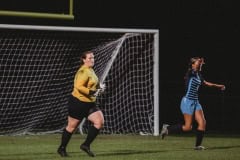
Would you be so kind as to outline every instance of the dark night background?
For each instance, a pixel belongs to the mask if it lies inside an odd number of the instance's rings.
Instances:
[[[65,20],[41,18],[36,19],[30,18],[0,16],[1,24],[22,24],[45,25],[92,27],[124,28],[159,29],[159,72],[160,86],[159,90],[160,112],[160,125],[164,122],[171,124],[182,121],[182,116],[179,107],[181,98],[184,93],[184,84],[183,77],[186,71],[188,62],[190,57],[195,56],[205,57],[206,63],[203,67],[203,74],[206,80],[215,83],[221,83],[226,85],[226,91],[222,92],[214,88],[206,88],[202,87],[200,90],[200,102],[203,106],[207,122],[207,130],[224,132],[229,131],[235,133],[240,131],[239,119],[240,109],[239,105],[240,95],[239,91],[240,87],[239,80],[239,61],[237,57],[240,52],[239,45],[239,10],[237,1],[225,0],[191,1],[193,0],[176,0],[164,1],[150,0],[146,1],[126,0],[117,1],[105,0],[86,0],[88,1],[74,0],[74,20]],[[0,9],[5,9],[10,6],[14,9],[20,8],[26,11],[34,9],[38,11],[64,12],[68,9],[66,0],[51,0],[30,1],[24,0],[19,3],[19,0],[1,0]],[[29,2],[27,6],[22,4]]]

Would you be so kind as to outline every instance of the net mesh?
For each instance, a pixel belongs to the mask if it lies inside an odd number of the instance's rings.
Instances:
[[[150,33],[128,33],[127,36],[123,33],[83,32],[34,30],[0,29],[0,83],[1,87],[0,96],[0,135],[8,134],[45,133],[61,131],[66,124],[68,115],[67,108],[68,98],[71,93],[73,86],[73,81],[75,73],[79,67],[79,58],[81,53],[87,50],[93,50],[95,55],[95,64],[94,69],[96,73],[106,84],[106,92],[97,98],[97,103],[104,113],[105,123],[101,133],[136,133],[141,131],[149,133],[153,133],[153,52],[154,34]],[[91,124],[87,121],[82,127],[87,133],[87,127]],[[115,56],[113,60],[113,53]]]

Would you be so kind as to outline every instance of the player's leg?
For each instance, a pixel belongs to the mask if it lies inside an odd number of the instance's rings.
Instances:
[[[161,135],[162,139],[167,135],[170,133],[181,133],[183,131],[188,131],[192,129],[192,124],[194,109],[192,106],[192,103],[193,105],[194,101],[188,99],[184,97],[183,96],[180,107],[184,117],[184,125],[181,124],[171,125],[164,124],[161,131]]]
[[[182,125],[182,130],[185,132],[193,130],[192,129],[193,115],[189,114],[184,114],[184,122],[185,122],[183,126]]]
[[[181,111],[183,114],[184,118],[184,122],[185,122],[183,126],[182,125],[182,129],[184,132],[192,130],[193,115],[194,115],[195,108],[194,103],[195,105],[195,100],[192,100],[184,97],[181,102]]]
[[[84,111],[85,107],[82,104],[76,97],[72,96],[69,97],[68,106],[68,115],[69,113],[68,119],[68,123],[62,134],[61,144],[58,149],[58,153],[62,156],[67,156],[66,149],[68,143],[71,138],[72,134],[74,131],[78,126],[81,120],[83,119],[84,115]]]
[[[195,149],[197,150],[201,150],[206,149],[202,146],[201,146],[205,131],[206,127],[206,122],[203,111],[202,109],[198,109],[200,110],[196,110],[195,113],[195,118],[198,124],[198,127],[196,131],[196,138]]]
[[[68,117],[68,122],[67,126],[63,131],[61,140],[61,144],[60,145],[57,152],[63,157],[69,156],[68,155],[66,151],[67,144],[68,144],[71,138],[72,134],[79,124],[80,121],[77,119],[73,118],[69,116]]]
[[[80,147],[82,150],[86,152],[89,156],[93,157],[96,155],[90,150],[90,146],[91,144],[97,136],[100,130],[103,126],[104,122],[104,117],[102,111],[98,110],[99,111],[96,111],[92,113],[88,116],[88,120],[92,122],[93,125],[90,126],[88,130],[88,134],[86,139],[82,145]]]
[[[183,114],[184,118],[184,123],[185,121],[184,125],[180,124],[170,125],[164,124],[161,132],[162,139],[167,135],[173,133],[180,133],[184,131],[184,132],[189,131],[192,129],[192,123],[193,115],[185,114]]]

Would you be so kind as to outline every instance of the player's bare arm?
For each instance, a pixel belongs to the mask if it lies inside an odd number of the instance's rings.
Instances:
[[[225,85],[219,84],[214,83],[203,80],[205,81],[203,82],[205,86],[211,87],[215,87],[221,89],[221,90],[225,90],[226,89]]]

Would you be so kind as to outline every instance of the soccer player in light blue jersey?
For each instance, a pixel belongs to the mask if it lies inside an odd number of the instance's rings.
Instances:
[[[202,65],[205,64],[203,58],[198,57],[195,57],[191,58],[189,63],[189,67],[184,78],[185,78],[186,86],[186,92],[181,101],[180,107],[182,114],[183,114],[185,123],[183,124],[179,124],[173,125],[163,124],[160,136],[161,134],[162,140],[167,135],[171,133],[175,133],[184,132],[192,130],[193,117],[195,119],[198,124],[198,126],[196,132],[196,141],[194,149],[197,150],[203,150],[206,148],[202,146],[201,145],[202,141],[206,127],[206,122],[201,104],[199,103],[198,96],[198,91],[200,86],[203,85],[210,87],[215,87],[220,89],[221,90],[225,90],[225,85],[209,82],[204,79],[201,74]]]

